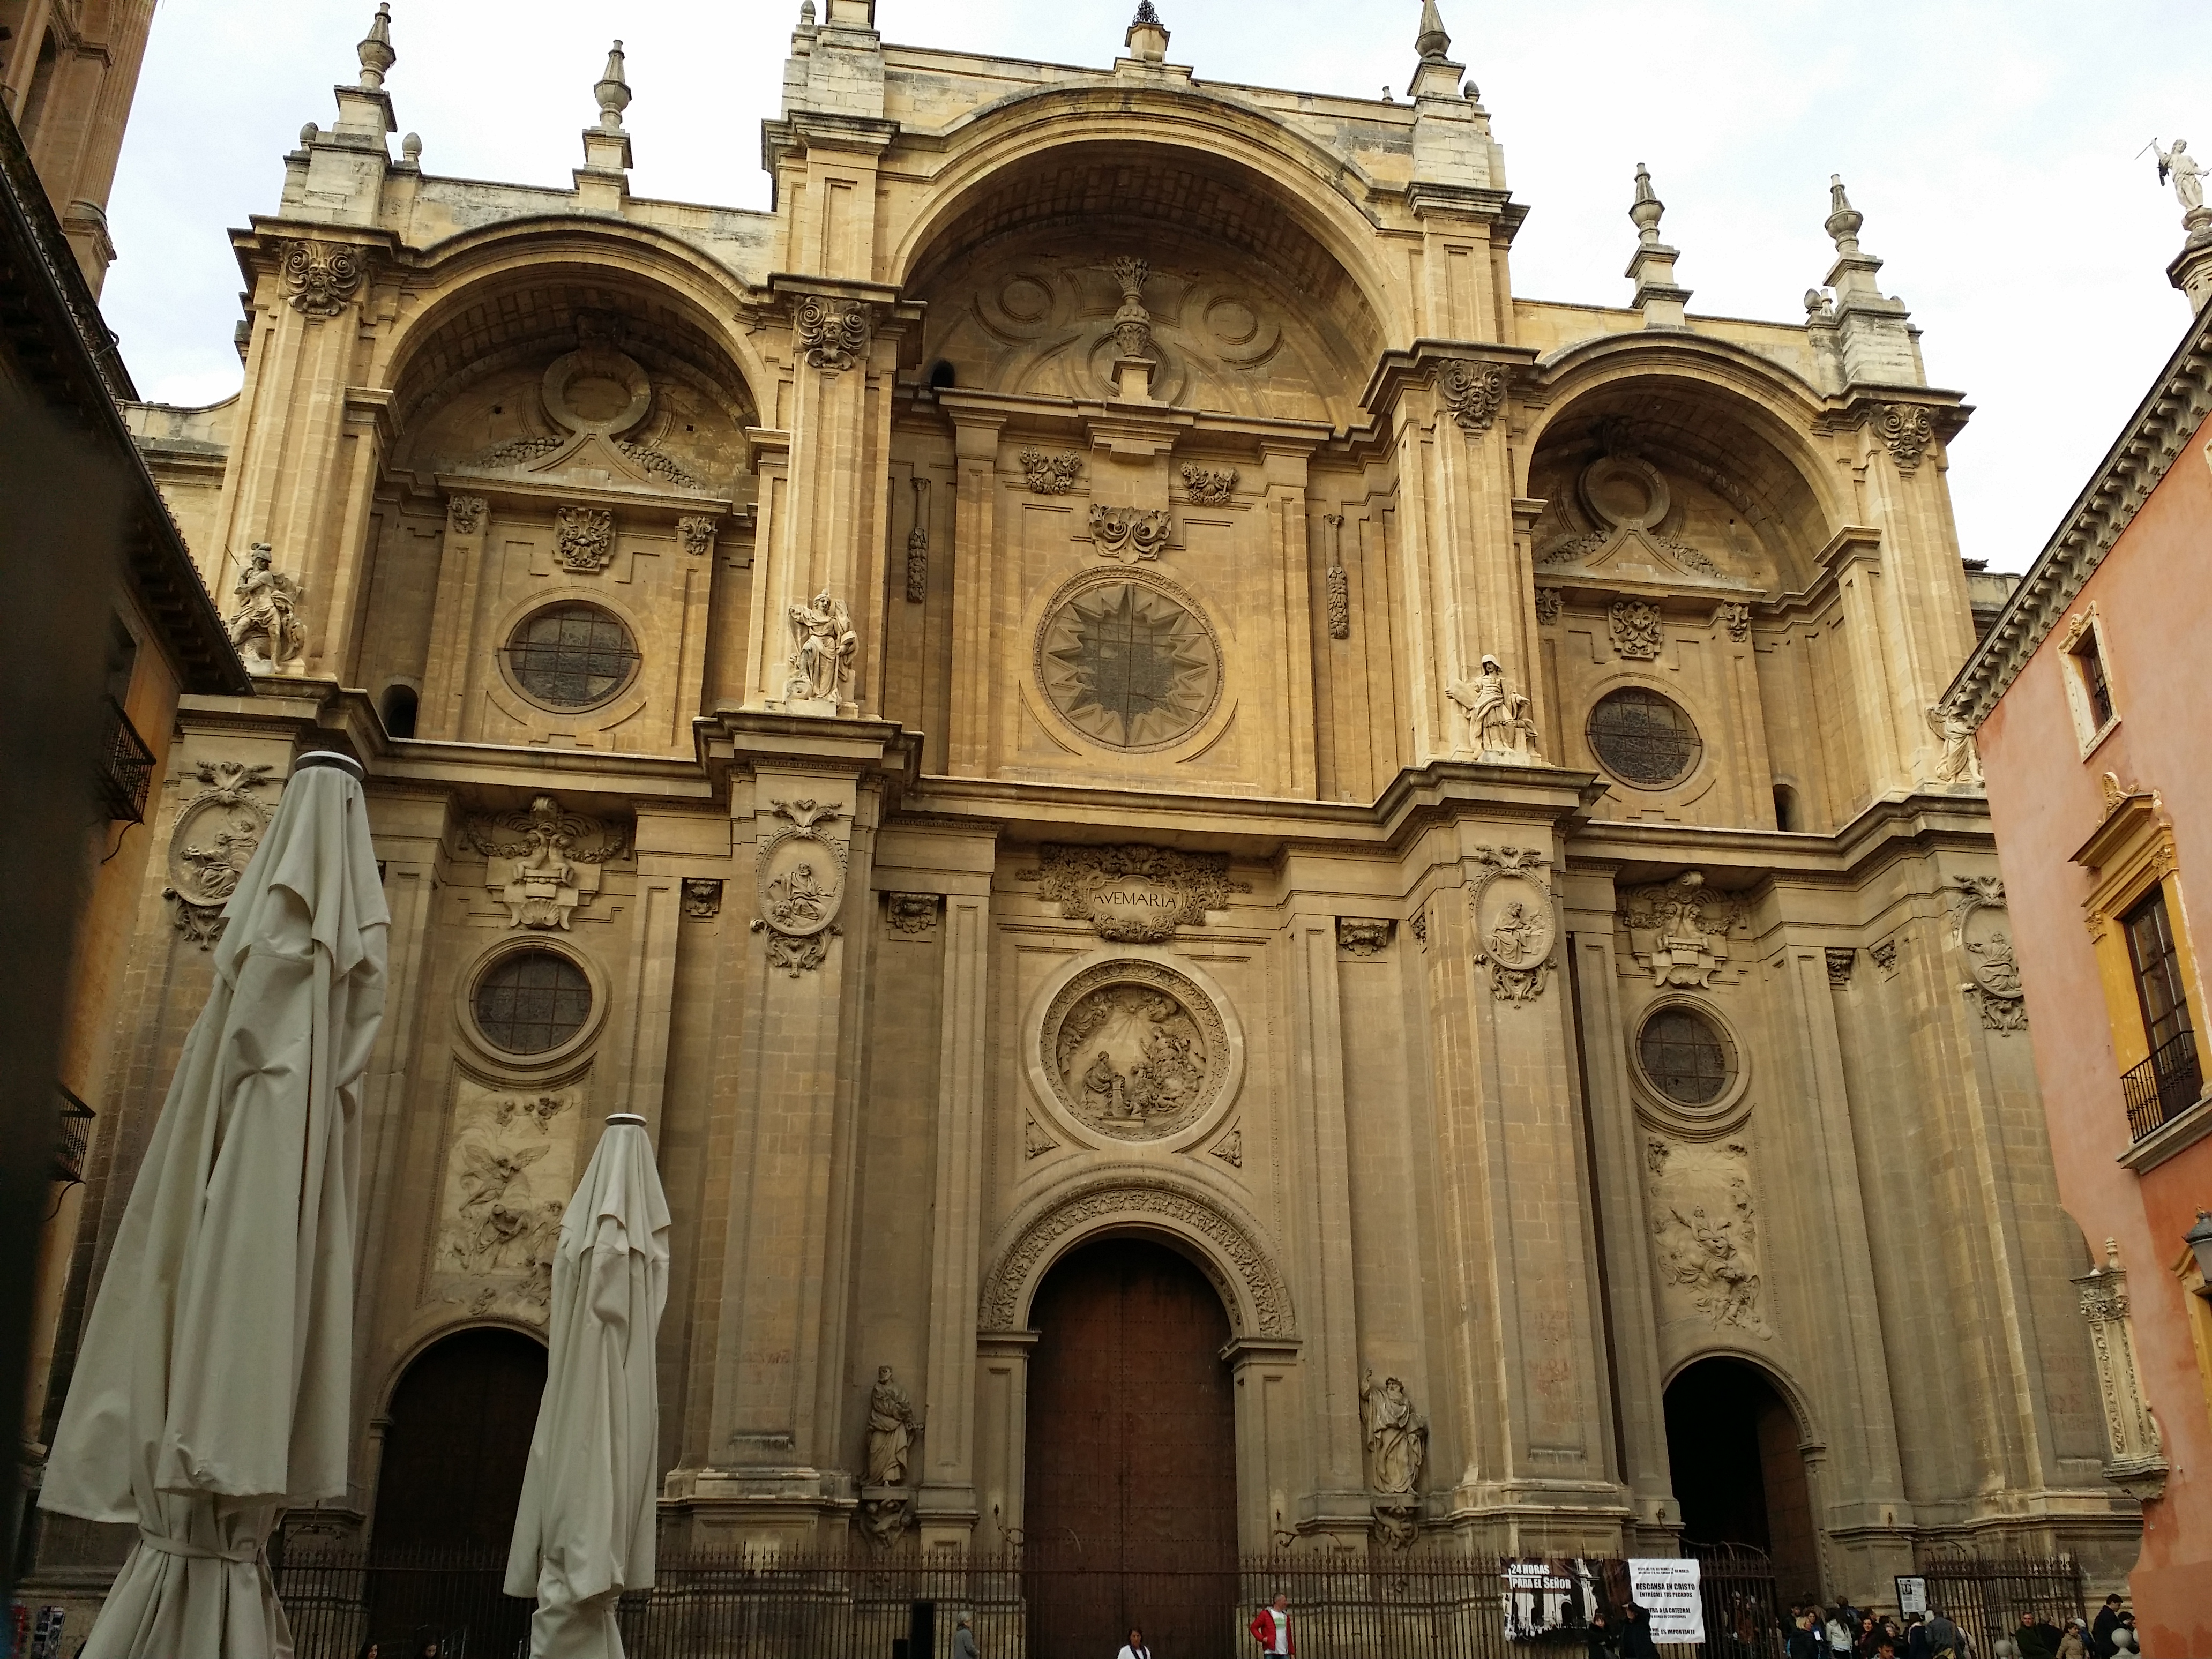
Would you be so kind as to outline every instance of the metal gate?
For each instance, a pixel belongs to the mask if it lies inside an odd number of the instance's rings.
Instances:
[[[1948,1615],[1984,1655],[1996,1653],[1997,1638],[2014,1633],[2023,1612],[2063,1629],[2070,1619],[2086,1617],[2082,1571],[2073,1557],[1986,1557],[1938,1553],[1921,1556],[1919,1572],[1926,1580],[1929,1607]]]

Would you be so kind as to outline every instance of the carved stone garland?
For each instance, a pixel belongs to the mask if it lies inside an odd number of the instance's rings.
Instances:
[[[787,822],[762,842],[757,859],[757,914],[751,930],[766,933],[768,964],[795,978],[823,965],[830,939],[840,933],[836,922],[842,901],[849,846],[823,836],[819,827],[843,815],[842,807],[806,799],[770,801],[773,812]]]
[[[1231,501],[1239,477],[1238,470],[1232,468],[1216,471],[1203,469],[1187,464],[1180,471],[1189,501],[1204,505],[1223,505]]]
[[[1204,1198],[1153,1181],[1109,1175],[1078,1186],[1065,1199],[1029,1222],[1000,1255],[985,1277],[980,1299],[979,1326],[985,1333],[1015,1329],[1022,1290],[1060,1241],[1092,1222],[1151,1217],[1177,1224],[1213,1247],[1200,1265],[1218,1285],[1234,1327],[1243,1327],[1242,1307],[1249,1300],[1257,1325],[1256,1336],[1290,1336],[1296,1333],[1287,1285],[1264,1247],[1241,1222]],[[1211,1258],[1218,1253],[1244,1290],[1241,1298]]]
[[[1996,926],[1995,918],[2006,911],[2004,884],[1997,878],[1961,876],[1953,880],[1952,939],[1968,959],[1970,976],[1959,988],[1976,1011],[1984,1030],[2008,1035],[2025,1030],[2027,1024],[2019,962],[2007,931]]]
[[[1507,389],[1507,373],[1499,364],[1455,359],[1444,362],[1438,372],[1437,386],[1460,428],[1474,435],[1486,433],[1504,404]]]
[[[1543,994],[1553,963],[1550,959],[1557,935],[1556,916],[1544,873],[1549,858],[1535,848],[1474,847],[1473,856],[1483,872],[1469,891],[1468,902],[1474,930],[1474,959],[1490,967],[1492,993],[1497,1001],[1519,1005],[1534,1002]]]
[[[1333,514],[1325,517],[1331,538],[1330,561],[1325,574],[1326,600],[1329,637],[1339,640],[1348,639],[1352,629],[1347,570],[1342,566],[1340,544],[1344,515]]]
[[[162,894],[174,903],[173,924],[185,942],[206,951],[220,937],[223,926],[222,908],[234,891],[270,820],[270,809],[252,793],[269,785],[273,764],[204,760],[195,764],[193,775],[203,787],[179,812],[171,833],[168,857],[169,880]]]
[[[927,600],[928,583],[928,501],[932,481],[918,475],[910,480],[915,497],[913,520],[907,540],[905,597],[908,603],[921,604]]]
[[[362,250],[354,246],[297,239],[283,243],[280,271],[287,301],[300,314],[328,319],[340,315],[359,288],[362,275]]]
[[[870,308],[865,302],[832,300],[810,295],[801,300],[793,311],[793,336],[795,346],[810,367],[826,373],[850,369],[868,349],[873,322]]]

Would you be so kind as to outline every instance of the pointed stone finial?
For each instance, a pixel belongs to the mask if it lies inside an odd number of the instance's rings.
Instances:
[[[390,7],[387,0],[381,0],[367,36],[357,45],[357,54],[361,68],[360,86],[362,90],[374,92],[381,88],[386,74],[396,61],[397,55],[390,41]]]
[[[1152,0],[1139,0],[1134,16],[1125,35],[1125,48],[1137,59],[1148,64],[1163,64],[1170,36],[1161,19]]]
[[[1653,247],[1658,244],[1658,227],[1664,212],[1664,204],[1656,195],[1647,166],[1639,161],[1637,167],[1634,198],[1628,215],[1638,230],[1640,245]]]
[[[402,145],[403,160],[409,165],[419,167],[422,144],[419,133],[409,132],[403,137]]]
[[[604,131],[617,133],[623,130],[623,113],[631,101],[632,94],[625,77],[625,63],[622,40],[615,40],[612,44],[601,79],[595,85],[594,93],[600,109],[599,125]]]
[[[800,27],[816,27],[817,18],[816,0],[801,0],[799,13]]]
[[[1857,233],[1863,222],[1863,216],[1851,207],[1839,174],[1831,174],[1832,212],[1825,222],[1825,228],[1833,240],[1838,256],[1848,258],[1859,255]]]
[[[1443,61],[1447,56],[1451,43],[1442,21],[1436,0],[1423,0],[1423,9],[1416,45],[1417,52],[1423,61]]]

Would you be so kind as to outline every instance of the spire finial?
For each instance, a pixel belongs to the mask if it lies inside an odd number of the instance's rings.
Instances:
[[[1639,161],[1636,173],[1634,198],[1628,215],[1638,230],[1640,245],[1655,247],[1658,243],[1658,227],[1664,211],[1664,204],[1656,195],[1647,166]]]
[[[1143,64],[1164,64],[1170,36],[1152,0],[1139,0],[1133,18],[1125,34],[1125,49]]]
[[[593,90],[601,112],[599,124],[602,129],[611,133],[623,131],[622,115],[633,98],[625,77],[624,55],[622,40],[615,40],[612,44],[601,79],[596,84]]]
[[[1825,228],[1833,240],[1839,256],[1850,257],[1858,255],[1857,233],[1863,222],[1863,216],[1852,208],[1839,173],[1831,175],[1832,212],[1825,222]]]
[[[361,67],[360,88],[374,93],[381,88],[386,73],[396,61],[396,53],[391,43],[389,0],[381,0],[367,36],[357,45],[357,55]]]
[[[1416,46],[1418,55],[1425,61],[1443,61],[1449,49],[1450,39],[1443,23],[1436,0],[1423,0],[1423,9]]]

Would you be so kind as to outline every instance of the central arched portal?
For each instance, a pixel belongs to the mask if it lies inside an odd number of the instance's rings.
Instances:
[[[1238,1650],[1235,1606],[1237,1534],[1234,1391],[1221,1351],[1231,1334],[1226,1311],[1208,1279],[1185,1257],[1157,1243],[1117,1237],[1079,1247],[1052,1268],[1033,1299],[1030,1324],[1040,1333],[1029,1371],[1024,1530],[1033,1565],[1029,1583],[1033,1650],[1048,1655],[1112,1654],[1137,1625],[1154,1650],[1182,1659],[1224,1659]]]
[[[1818,1601],[1823,1589],[1798,1415],[1759,1368],[1742,1360],[1715,1356],[1687,1366],[1666,1389],[1664,1409],[1674,1492],[1680,1508],[1685,1544],[1750,1546],[1765,1553],[1772,1565],[1777,1592],[1790,1601]]]

